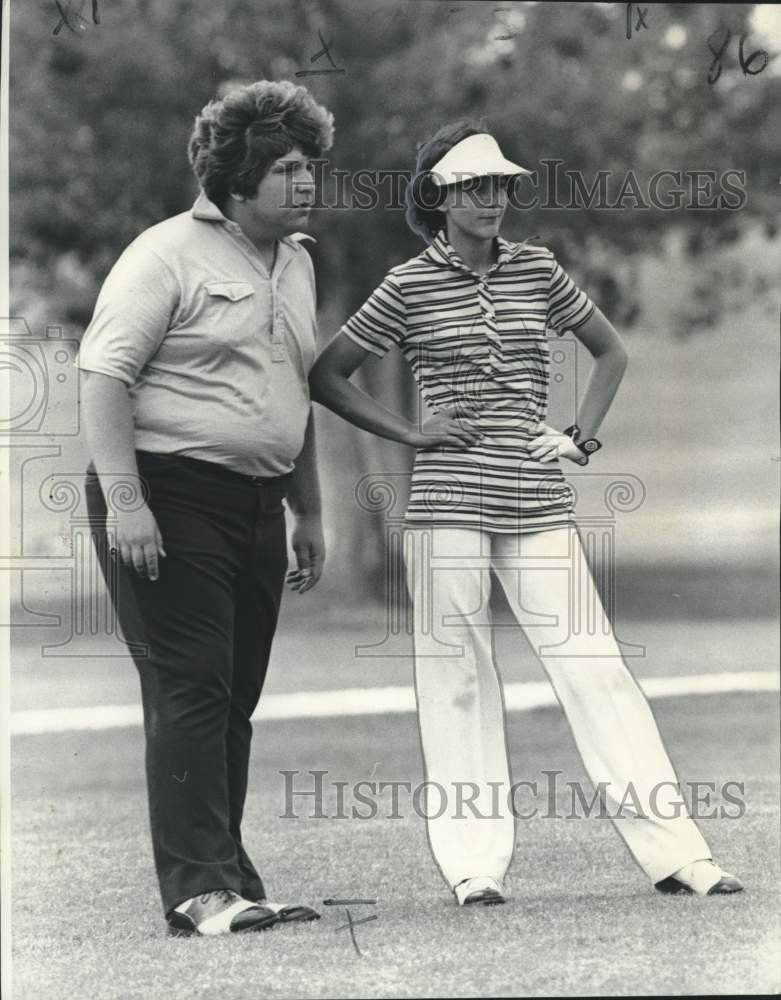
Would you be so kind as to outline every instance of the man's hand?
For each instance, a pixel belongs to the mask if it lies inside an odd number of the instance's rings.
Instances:
[[[160,531],[155,518],[147,504],[143,504],[139,509],[128,512],[119,512],[117,518],[116,537],[109,539],[111,556],[119,554],[125,565],[133,567],[139,576],[153,581],[158,579],[159,573],[158,556],[166,556]]]
[[[303,593],[315,586],[321,577],[325,558],[325,547],[320,515],[297,516],[292,536],[292,546],[297,559],[298,568],[289,572],[287,576],[287,582],[291,589]]]
[[[583,454],[570,437],[542,422],[538,429],[540,433],[528,444],[531,451],[530,457],[541,462],[553,462],[557,457],[566,458],[582,465]]]
[[[459,416],[459,411],[455,408],[447,408],[424,421],[421,430],[411,434],[407,443],[417,448],[447,447],[460,449],[464,449],[475,444],[484,436],[474,421]]]

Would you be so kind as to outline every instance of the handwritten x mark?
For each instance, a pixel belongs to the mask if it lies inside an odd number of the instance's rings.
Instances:
[[[358,945],[354,929],[357,925],[379,919],[374,915],[354,921],[349,909],[345,908],[345,912],[347,917],[348,923],[337,928],[336,931],[344,929],[349,929],[350,934],[354,948],[359,957],[364,957]]]
[[[58,35],[64,26],[68,28],[71,32],[78,35],[79,32],[70,19],[71,15],[78,20],[78,28],[83,31],[86,24],[86,20],[80,12],[73,11],[70,6],[71,0],[66,0],[67,6],[64,8],[60,0],[55,0],[55,5],[60,13],[60,20],[53,31],[53,35]],[[92,17],[93,23],[100,24],[100,17],[98,7],[98,0],[92,0]]]
[[[634,26],[635,32],[641,28],[649,29],[645,17],[648,12],[648,8],[642,8],[638,5],[635,5],[635,11],[637,15],[637,20]],[[629,2],[626,7],[626,35],[627,39],[631,39],[632,35],[632,23],[631,19],[633,4]]]
[[[333,39],[327,43],[319,29],[318,35],[323,48],[310,57],[310,62],[315,62],[325,55],[332,68],[328,69],[300,70],[296,72],[295,76],[320,75],[329,73],[346,74],[346,69],[337,67],[330,53],[330,47],[333,43]]]
[[[350,919],[348,923],[338,926],[335,931],[343,930],[373,921],[378,920],[378,915],[374,914],[357,920]]]

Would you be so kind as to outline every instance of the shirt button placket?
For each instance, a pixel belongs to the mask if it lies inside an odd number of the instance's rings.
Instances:
[[[287,351],[285,337],[285,318],[277,295],[276,286],[272,284],[271,296],[272,314],[271,331],[272,329],[272,362],[283,362],[287,360]]]
[[[483,316],[486,335],[489,345],[489,363],[491,368],[495,369],[501,364],[502,356],[502,346],[496,325],[494,305],[487,283],[487,279],[484,277],[479,280],[478,291],[481,310]]]

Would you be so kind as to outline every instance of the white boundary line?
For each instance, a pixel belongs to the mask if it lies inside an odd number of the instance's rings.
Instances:
[[[264,721],[346,717],[413,713],[416,709],[415,690],[409,686],[363,687],[321,691],[308,691],[265,695],[253,718]],[[11,714],[11,734],[26,735],[112,729],[142,726],[141,705],[104,705],[66,709],[62,708],[18,711]],[[779,692],[779,673],[774,671],[745,671],[648,678],[638,682],[649,699],[743,692]],[[504,685],[505,704],[508,711],[528,711],[558,704],[552,689],[548,682],[517,682]]]

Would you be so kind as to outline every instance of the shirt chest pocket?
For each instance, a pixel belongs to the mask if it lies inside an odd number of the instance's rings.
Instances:
[[[248,341],[257,335],[257,311],[258,303],[254,288],[250,283],[236,280],[207,281],[204,285],[205,294],[203,298],[204,319],[215,342],[228,347],[237,346]]]

